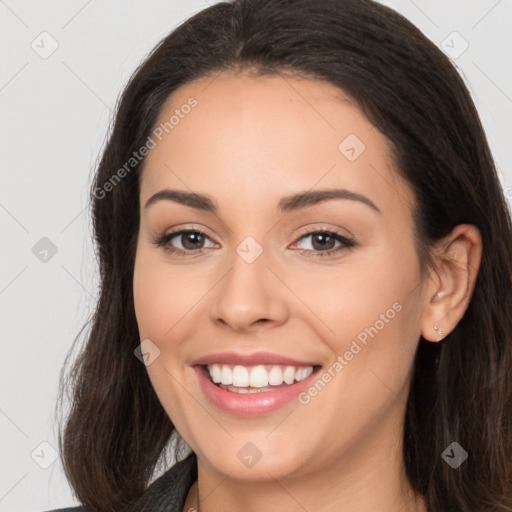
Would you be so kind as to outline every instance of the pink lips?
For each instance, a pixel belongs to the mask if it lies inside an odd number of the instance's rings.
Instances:
[[[252,366],[260,364],[286,365],[295,366],[314,366],[320,364],[315,362],[308,362],[296,360],[288,357],[268,352],[257,352],[249,354],[230,352],[223,352],[208,355],[195,360],[190,364],[195,365],[228,364],[247,366]]]
[[[242,394],[224,390],[212,382],[207,375],[205,365],[218,364],[228,364],[248,366],[259,364],[287,365],[296,366],[317,366],[317,363],[300,361],[287,357],[265,352],[261,352],[250,354],[238,354],[231,352],[225,352],[208,355],[193,361],[193,366],[203,391],[208,399],[219,409],[229,414],[245,417],[261,416],[275,411],[296,399],[301,392],[308,388],[317,376],[318,370],[314,371],[310,376],[303,380],[288,386],[278,387],[272,391],[249,393]]]

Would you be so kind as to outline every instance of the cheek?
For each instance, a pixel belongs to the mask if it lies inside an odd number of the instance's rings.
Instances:
[[[190,407],[187,403],[187,396],[183,395],[182,386],[176,383],[185,380],[181,363],[183,356],[179,341],[173,337],[173,329],[191,308],[193,297],[183,298],[187,293],[186,280],[180,272],[171,270],[151,248],[138,248],[135,263],[133,281],[134,305],[141,340],[149,339],[160,350],[159,354],[146,369],[156,394],[173,423],[180,431],[187,432],[186,421],[183,425],[183,420],[190,412]]]
[[[342,268],[319,282],[320,286],[311,287],[312,281],[308,281],[300,293],[308,297],[308,304],[322,321],[325,344],[329,346],[333,360],[341,355],[344,377],[337,380],[342,381],[357,394],[366,388],[371,396],[373,385],[383,386],[369,370],[374,370],[392,389],[400,389],[408,377],[419,336],[419,324],[421,309],[421,288],[419,280],[419,265],[413,248],[403,250],[399,257],[390,248],[382,247],[381,251],[374,251],[370,257],[362,259],[350,267],[350,272]]]
[[[141,339],[149,338],[158,343],[174,325],[177,317],[183,316],[184,310],[183,290],[177,276],[174,275],[160,263],[156,259],[149,250],[138,248],[135,262],[133,282],[134,306]]]
[[[201,296],[201,291],[197,281],[187,269],[166,264],[161,255],[152,248],[143,248],[139,247],[136,255],[133,279],[133,291],[135,312],[141,337],[149,338],[159,342],[170,336],[170,331],[177,322],[186,315]]]
[[[307,406],[312,416],[333,425],[344,424],[347,432],[361,433],[366,429],[375,427],[390,410],[406,401],[407,386],[417,344],[420,306],[419,267],[413,252],[406,257],[394,258],[392,252],[383,251],[374,259],[375,254],[363,264],[351,267],[350,272],[342,272],[337,276],[333,276],[321,291],[317,288],[310,290],[308,306],[315,307],[323,323],[330,328],[324,339],[332,354],[332,361],[327,369],[326,384],[316,383],[301,398]],[[339,443],[343,444],[348,438],[340,436]]]
[[[419,288],[419,267],[413,248],[402,251],[399,256],[387,244],[348,260],[346,264],[305,272],[297,272],[293,288],[298,296],[306,298],[305,302],[310,310],[319,320],[326,337],[332,341],[337,353],[342,350],[348,339],[359,338],[364,341],[367,328],[374,332],[373,325],[381,333],[401,330],[404,325],[406,306],[410,306],[416,297],[415,288]]]

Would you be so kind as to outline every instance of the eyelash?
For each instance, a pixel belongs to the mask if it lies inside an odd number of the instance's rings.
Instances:
[[[312,235],[324,234],[342,243],[342,246],[335,249],[331,249],[324,251],[299,250],[299,252],[308,257],[326,257],[344,250],[350,250],[357,246],[357,243],[349,239],[337,232],[329,229],[318,229],[301,234],[297,241]],[[167,252],[180,257],[185,256],[190,256],[194,257],[199,256],[205,252],[205,249],[185,250],[175,248],[169,245],[170,240],[180,235],[185,234],[197,233],[209,238],[204,232],[194,229],[184,229],[165,234],[152,242]]]

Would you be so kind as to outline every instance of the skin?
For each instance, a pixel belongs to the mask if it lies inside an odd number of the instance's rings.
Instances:
[[[434,251],[436,266],[423,278],[413,241],[412,190],[394,172],[386,139],[336,87],[325,82],[277,76],[258,78],[224,73],[214,78],[202,79],[181,87],[168,100],[158,121],[165,121],[193,95],[199,104],[152,149],[145,162],[140,191],[141,217],[133,282],[136,313],[141,340],[149,338],[161,352],[147,370],[156,393],[177,430],[198,456],[198,480],[190,491],[183,511],[196,506],[196,487],[199,483],[201,511],[370,511],[427,511],[423,499],[414,496],[405,475],[402,457],[403,422],[414,357],[420,335],[433,342],[440,340],[433,324],[446,336],[463,316],[471,296],[481,256],[481,237],[475,226],[459,225]],[[374,324],[396,302],[403,307],[307,405],[295,401],[277,411],[257,418],[238,417],[219,411],[204,395],[190,363],[199,356],[227,350],[246,352],[268,351],[322,364],[325,369],[348,350],[358,334]],[[326,188],[345,188],[368,197],[381,212],[355,200],[335,199],[282,215],[277,209],[279,199],[292,193]],[[197,210],[165,199],[143,208],[149,197],[165,188],[208,194],[218,206],[218,214]],[[307,257],[322,250],[315,235],[299,239],[305,232],[334,229],[358,244],[328,256]],[[189,253],[185,257],[174,256],[152,242],[160,235],[183,228],[202,230],[207,236],[203,244],[178,236],[168,243]],[[264,252],[249,265],[235,249],[248,236],[254,237]],[[350,134],[355,134],[367,148],[352,162],[337,147]],[[248,442],[252,442],[263,456],[251,469],[242,464],[236,453]],[[204,248],[198,257],[186,247]],[[326,249],[344,247],[337,240]]]

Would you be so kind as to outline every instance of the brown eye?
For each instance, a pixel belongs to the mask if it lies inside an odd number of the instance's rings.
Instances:
[[[153,242],[158,246],[171,253],[178,255],[197,255],[203,253],[203,250],[205,241],[211,239],[204,233],[197,230],[181,230],[165,234],[161,237]],[[177,243],[178,247],[175,246]]]
[[[355,242],[336,232],[327,230],[317,230],[305,234],[300,237],[298,241],[311,237],[313,241],[310,243],[311,249],[306,249],[300,252],[308,256],[316,257],[319,256],[327,256],[356,246]],[[335,247],[336,241],[340,244],[336,249]]]
[[[186,249],[193,250],[203,248],[198,246],[204,243],[205,235],[199,232],[195,231],[182,232],[181,235],[177,235],[172,238],[180,237],[179,239],[182,244],[183,248]]]

